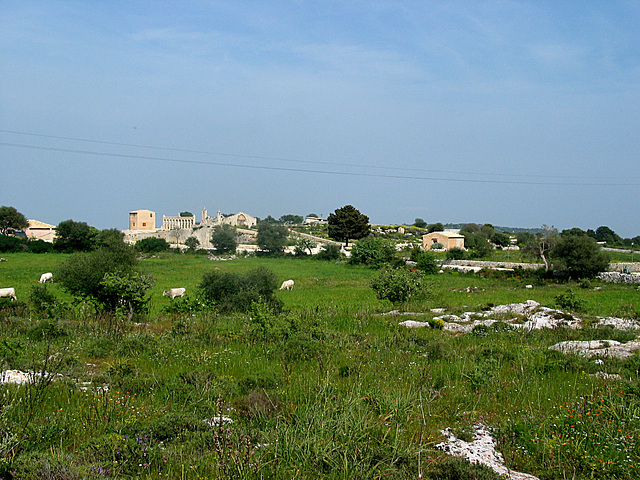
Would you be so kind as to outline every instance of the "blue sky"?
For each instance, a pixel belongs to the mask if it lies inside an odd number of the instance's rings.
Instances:
[[[102,228],[126,228],[130,210],[149,209],[168,216],[187,210],[232,213],[242,211],[259,217],[314,213],[325,216],[348,203],[369,216],[372,223],[471,222],[517,227],[595,228],[605,224],[626,238],[640,234],[640,3],[635,1],[350,1],[232,2],[32,1],[3,1],[0,11],[0,205],[12,205],[28,217],[54,224],[70,218]]]

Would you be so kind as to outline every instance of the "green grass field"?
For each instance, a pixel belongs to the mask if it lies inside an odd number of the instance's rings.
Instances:
[[[474,425],[480,421],[490,426],[509,467],[545,479],[637,479],[640,466],[640,356],[598,364],[591,360],[547,349],[560,340],[605,338],[624,342],[636,338],[636,332],[581,330],[514,331],[497,329],[461,335],[428,328],[411,330],[398,326],[402,316],[380,314],[398,307],[377,299],[369,285],[376,272],[367,268],[310,259],[241,258],[233,261],[212,261],[203,256],[170,254],[141,260],[141,269],[155,277],[148,316],[129,323],[73,304],[51,319],[2,303],[0,357],[4,369],[56,373],[36,378],[32,385],[2,385],[0,420],[0,478],[137,478],[410,479],[497,478],[433,448],[444,439],[440,430],[450,426],[460,438],[469,438]],[[446,273],[427,277],[429,294],[399,308],[431,318],[430,308],[442,307],[453,313],[530,299],[555,307],[555,297],[570,289],[583,306],[578,316],[640,316],[640,292],[637,286],[543,282],[525,278]],[[295,279],[294,290],[276,292],[286,309],[280,316],[259,308],[246,315],[201,311],[180,315],[167,312],[172,301],[161,293],[170,287],[185,287],[192,300],[204,273],[215,270],[239,272],[265,265],[281,280]],[[20,301],[27,303],[41,273],[52,271],[67,257],[57,254],[4,254],[8,261],[0,263],[0,287],[14,286]],[[46,288],[62,301],[72,300],[55,282]],[[212,417],[230,417],[234,423],[210,426]],[[602,380],[596,372],[621,375],[617,380]]]

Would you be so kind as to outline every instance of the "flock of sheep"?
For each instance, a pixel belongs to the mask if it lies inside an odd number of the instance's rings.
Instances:
[[[16,294],[15,292],[15,288],[11,287],[6,288],[0,288],[0,298],[9,298],[12,300],[17,300]],[[42,274],[40,278],[39,283],[45,283],[48,281],[53,280],[53,275],[50,271]]]
[[[171,289],[163,291],[163,296],[169,296],[173,299],[177,297],[183,297],[187,289],[183,288],[171,288]],[[0,298],[11,298],[12,300],[16,300],[15,288],[11,287],[6,288],[0,288]],[[42,274],[38,283],[45,283],[48,281],[53,281],[53,275],[50,271]],[[279,290],[292,290],[294,286],[294,281],[290,279],[283,282]]]

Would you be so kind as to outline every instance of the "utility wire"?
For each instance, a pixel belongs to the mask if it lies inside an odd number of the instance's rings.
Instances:
[[[296,168],[254,165],[196,160],[125,154],[92,151],[11,143],[0,142],[0,146],[17,148],[80,154],[98,156],[167,162],[186,164],[194,164],[214,166],[220,166],[253,169],[333,175],[342,176],[368,177],[396,179],[419,180],[450,182],[458,182],[488,184],[540,185],[571,186],[639,186],[640,183],[586,183],[538,181],[540,182],[526,181],[489,180],[451,178],[382,174],[359,172],[345,172],[325,170],[316,170]]]
[[[404,171],[445,174],[452,175],[461,175],[491,177],[510,177],[543,178],[592,179],[602,180],[640,178],[636,176],[588,176],[566,175],[520,174],[441,170],[414,168],[381,166],[334,162],[302,160],[279,157],[239,154],[199,150],[165,147],[137,144],[106,141],[82,138],[52,135],[0,129],[0,133],[4,133],[36,137],[107,145],[148,149],[184,153],[209,155],[238,158],[288,162],[304,164],[312,164],[345,167],[365,168],[394,171]]]

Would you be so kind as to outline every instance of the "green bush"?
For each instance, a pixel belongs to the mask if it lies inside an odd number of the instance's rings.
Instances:
[[[584,309],[584,302],[576,297],[575,293],[570,289],[568,289],[567,292],[560,294],[555,297],[555,302],[558,308],[565,309],[572,311],[578,312]]]
[[[359,241],[353,246],[349,260],[349,264],[360,264],[367,265],[373,268],[380,268],[384,265],[390,263],[393,259],[395,255],[395,249],[392,243],[384,239],[372,237],[368,237]]]
[[[445,256],[447,260],[461,260],[466,258],[466,251],[459,247],[454,247],[446,252]]]
[[[19,252],[23,250],[25,246],[25,242],[23,239],[11,236],[4,235],[0,235],[0,253],[8,253]]]
[[[134,270],[137,263],[134,249],[124,245],[113,248],[100,248],[94,251],[77,253],[68,258],[59,268],[56,277],[63,288],[73,295],[94,300],[103,310],[114,312],[121,307],[132,308],[135,312],[141,311],[145,304],[144,294],[154,281],[151,277],[139,274]]]
[[[155,253],[170,250],[170,245],[166,240],[162,238],[153,237],[149,237],[138,241],[135,245],[136,249],[144,253]]]
[[[31,290],[29,299],[34,313],[45,316],[52,317],[56,316],[56,311],[59,305],[55,295],[47,289],[46,285],[34,285]]]
[[[421,273],[395,268],[386,268],[380,272],[380,274],[372,280],[371,286],[376,293],[377,298],[389,300],[393,303],[402,303],[419,294],[424,293],[425,289],[423,278]]]
[[[317,255],[316,258],[320,260],[324,260],[331,261],[339,260],[341,257],[341,250],[339,246],[335,244],[325,244],[320,250]]]
[[[281,303],[275,297],[275,292],[278,287],[278,279],[274,272],[264,267],[260,267],[244,273],[238,273],[214,271],[204,275],[199,287],[203,301],[208,304],[215,306],[222,311],[239,311],[248,312],[256,302],[262,302],[269,305],[271,309],[276,311],[281,309]]]
[[[415,261],[419,270],[426,274],[433,274],[438,272],[439,268],[433,253],[418,248],[411,251],[411,255],[410,256],[411,260]]]
[[[38,239],[36,240],[30,240],[26,243],[29,252],[34,253],[49,253],[55,251],[52,243],[42,240]]]

